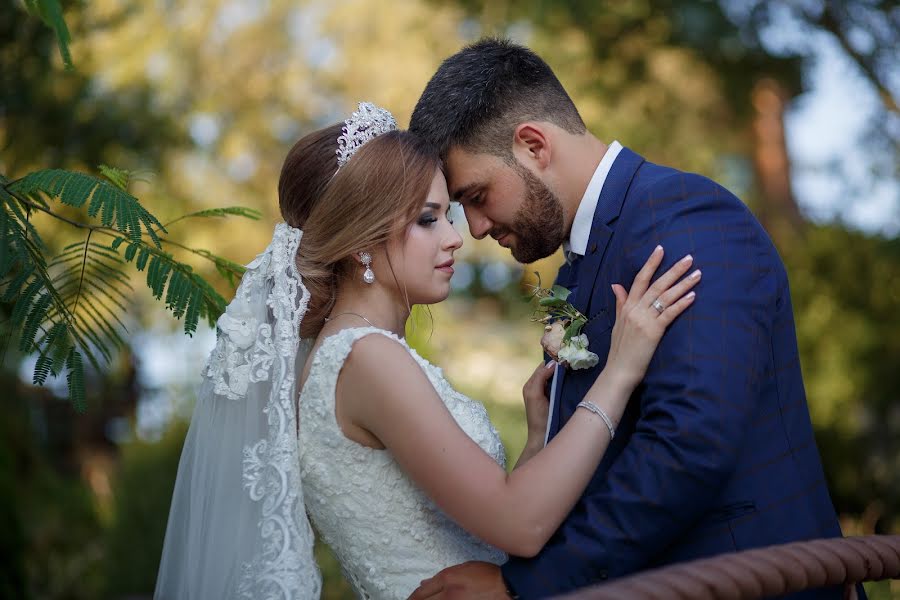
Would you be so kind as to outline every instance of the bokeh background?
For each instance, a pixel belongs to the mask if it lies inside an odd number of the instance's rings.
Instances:
[[[900,11],[896,2],[872,0],[767,2],[759,0],[519,0],[103,0],[63,2],[76,69],[64,71],[52,32],[23,10],[21,0],[0,0],[0,171],[13,178],[47,166],[92,171],[101,163],[146,173],[131,190],[161,221],[194,210],[240,204],[262,210],[263,221],[183,221],[176,232],[191,244],[245,264],[264,248],[279,217],[275,190],[282,159],[296,138],[345,117],[360,99],[386,106],[405,126],[420,91],[443,58],[484,34],[501,34],[532,47],[548,61],[568,89],[592,132],[607,142],[616,139],[652,160],[715,178],[739,195],[766,226],[786,262],[792,286],[806,391],[833,499],[847,534],[900,532],[900,206],[898,180],[900,137]],[[174,477],[200,370],[215,334],[204,326],[190,339],[139,285],[126,314],[129,347],[107,373],[88,373],[88,412],[77,415],[65,399],[64,381],[37,388],[30,385],[33,359],[6,349],[0,371],[0,595],[36,599],[149,598],[152,593]],[[409,339],[463,391],[486,402],[514,462],[525,441],[520,388],[540,358],[540,327],[531,321],[524,286],[539,274],[549,282],[563,259],[558,255],[522,269],[497,245],[468,238],[461,210],[456,221],[465,238],[450,300],[415,314]],[[325,548],[319,558],[326,577],[325,599],[352,597]],[[900,586],[886,582],[868,587],[871,598],[900,597]],[[227,299],[234,291],[205,263],[196,264]]]

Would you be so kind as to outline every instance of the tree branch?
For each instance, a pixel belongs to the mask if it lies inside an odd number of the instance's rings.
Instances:
[[[825,2],[821,16],[815,22],[835,37],[843,49],[858,66],[866,77],[875,87],[885,107],[890,111],[896,114],[900,114],[900,107],[890,90],[884,85],[876,71],[863,54],[857,51],[850,43],[830,2]]]

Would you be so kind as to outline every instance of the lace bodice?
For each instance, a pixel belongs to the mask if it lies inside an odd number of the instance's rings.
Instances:
[[[499,564],[507,560],[505,555],[466,532],[441,511],[401,470],[388,451],[363,446],[345,437],[335,418],[335,390],[339,372],[355,341],[369,334],[382,334],[403,345],[421,367],[459,426],[501,465],[505,466],[504,449],[483,405],[468,398],[452,388],[440,369],[424,359],[395,334],[373,327],[344,329],[323,341],[313,357],[308,377],[300,396],[299,425],[301,475],[307,509],[318,532],[338,557],[346,576],[361,598],[382,599],[406,599],[422,581],[446,567],[471,560],[487,561]]]

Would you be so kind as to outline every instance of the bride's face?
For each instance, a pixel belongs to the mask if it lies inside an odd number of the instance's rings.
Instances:
[[[394,266],[401,296],[405,292],[410,304],[432,304],[446,299],[450,292],[450,281],[453,274],[454,252],[462,246],[462,239],[449,217],[450,201],[443,173],[439,169],[433,178],[429,193],[416,219],[408,228],[405,237],[388,244],[387,251]]]

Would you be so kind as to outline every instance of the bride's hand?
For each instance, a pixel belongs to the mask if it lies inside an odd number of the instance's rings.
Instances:
[[[549,412],[549,401],[546,391],[546,384],[554,374],[556,362],[551,361],[547,363],[541,362],[523,387],[523,395],[525,406],[529,440],[539,440],[543,443]]]
[[[698,269],[682,279],[692,265],[692,256],[686,255],[650,286],[652,277],[662,261],[664,252],[661,246],[657,246],[635,279],[629,292],[619,284],[612,285],[616,300],[616,320],[612,333],[610,349],[605,369],[609,377],[629,389],[636,387],[643,378],[650,361],[666,329],[674,319],[690,306],[696,295],[690,290],[699,282],[701,273]]]

